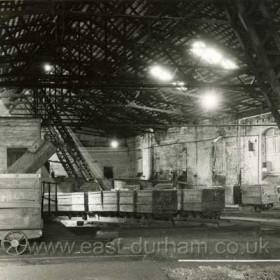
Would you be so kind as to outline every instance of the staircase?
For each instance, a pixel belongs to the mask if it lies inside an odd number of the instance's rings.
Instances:
[[[59,159],[69,177],[81,177],[81,173],[77,167],[75,163],[75,161],[71,156],[69,152],[68,152],[64,142],[57,131],[54,127],[46,127],[45,130],[50,139],[55,145],[57,148],[56,152]]]
[[[91,171],[83,157],[83,156],[73,140],[67,128],[62,123],[53,127],[47,127],[46,130],[47,134],[51,139],[57,148],[57,153],[58,157],[69,177],[81,177],[85,179],[93,179],[94,177]]]
[[[94,177],[89,167],[79,149],[73,139],[67,127],[63,123],[63,121],[60,116],[53,104],[50,98],[46,94],[44,97],[44,102],[42,102],[44,108],[48,115],[48,119],[50,119],[54,125],[52,126],[46,127],[46,131],[51,140],[57,148],[57,153],[58,157],[69,177],[80,177],[86,179],[93,179]]]
[[[25,106],[26,110],[43,119],[53,124],[52,126],[46,126],[45,128],[46,135],[49,139],[56,147],[56,153],[60,161],[69,177],[83,178],[87,180],[94,179],[98,182],[102,190],[110,190],[112,186],[110,180],[103,178],[103,171],[86,150],[70,127],[65,126],[60,115],[51,99],[46,92],[40,96],[43,96],[40,101],[41,111],[45,112],[42,115],[38,114],[30,101]]]

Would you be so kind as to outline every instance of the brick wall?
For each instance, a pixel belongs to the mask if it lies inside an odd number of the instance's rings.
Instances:
[[[5,173],[7,169],[7,148],[29,148],[36,140],[40,139],[41,135],[40,128],[41,121],[36,119],[29,119],[10,117],[1,117],[0,120],[0,173]]]

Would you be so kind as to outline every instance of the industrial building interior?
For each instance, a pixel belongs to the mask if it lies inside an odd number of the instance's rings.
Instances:
[[[0,0],[0,261],[0,280],[20,279],[83,279],[87,280],[142,279],[192,280],[199,279],[280,279],[280,62],[280,1],[276,0]]]

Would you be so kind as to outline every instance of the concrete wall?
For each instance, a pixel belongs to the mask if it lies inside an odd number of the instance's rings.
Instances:
[[[38,140],[41,136],[40,131],[40,127],[41,121],[34,119],[29,119],[10,117],[0,117],[0,173],[5,173],[7,169],[7,148],[28,148],[32,145],[34,141]]]
[[[151,133],[124,140],[121,140],[122,145],[116,149],[109,147],[86,147],[93,159],[98,162],[102,169],[105,167],[113,167],[114,178],[134,178],[137,176],[142,179],[147,180],[151,179],[174,180],[181,175],[186,174],[185,179],[188,183],[209,186],[214,185],[225,186],[228,191],[228,196],[227,203],[232,203],[232,189],[235,184],[261,184],[272,179],[264,175],[262,165],[265,160],[272,160],[274,169],[280,171],[280,161],[277,156],[271,154],[267,155],[265,142],[272,142],[264,139],[264,135],[269,128],[266,124],[275,123],[270,114],[266,114],[236,121],[228,121],[224,126],[208,123],[208,125],[197,127],[192,126],[188,127],[180,127],[170,128],[168,131]],[[280,185],[280,173],[273,176],[273,183]],[[87,143],[92,143],[97,145],[100,142],[91,140],[87,136]],[[279,142],[279,155],[280,153],[280,130],[279,133],[279,139],[273,142]],[[107,140],[103,144],[110,144]]]
[[[93,160],[97,162],[103,171],[104,167],[111,167],[113,168],[114,178],[128,178],[130,177],[129,166],[130,168],[129,161],[128,148],[124,147],[122,147],[114,149],[110,147],[86,147],[87,150],[91,156]]]
[[[190,184],[215,185],[222,185],[231,188],[236,184],[260,184],[264,182],[264,177],[262,173],[262,162],[265,161],[263,154],[264,145],[263,135],[269,126],[261,124],[275,123],[270,114],[266,114],[258,116],[227,123],[228,126],[184,127],[171,128],[166,132],[158,132],[137,137],[133,140],[129,140],[130,146],[130,170],[134,170],[135,174],[142,172],[142,179],[158,178],[169,180],[175,179],[185,171],[187,175],[187,180]],[[278,180],[280,185],[280,177],[274,178],[274,184]],[[244,125],[240,127],[230,125],[237,124]],[[228,202],[230,204],[232,197],[232,193]],[[133,159],[135,165],[131,165]]]

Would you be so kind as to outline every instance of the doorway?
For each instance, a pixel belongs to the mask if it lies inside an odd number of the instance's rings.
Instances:
[[[104,176],[105,178],[109,179],[113,179],[114,177],[113,171],[113,167],[104,167],[104,172],[103,170]]]

